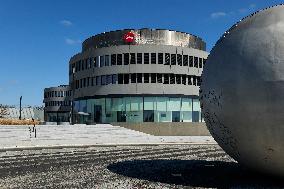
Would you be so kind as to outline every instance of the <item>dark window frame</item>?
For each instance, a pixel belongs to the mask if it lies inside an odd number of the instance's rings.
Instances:
[[[144,79],[143,83],[148,83],[150,82],[149,77],[149,73],[144,73],[143,76],[143,81]],[[146,78],[146,79],[145,80],[145,78]],[[145,82],[145,81],[146,81],[147,82]]]
[[[144,53],[144,64],[149,64],[150,63],[149,60],[150,62],[149,57],[150,59],[149,53]]]
[[[123,65],[129,65],[130,59],[130,53],[123,53]]]
[[[171,54],[171,65],[176,65],[176,54]]]
[[[156,64],[157,62],[157,54],[155,53],[151,53],[151,64]]]

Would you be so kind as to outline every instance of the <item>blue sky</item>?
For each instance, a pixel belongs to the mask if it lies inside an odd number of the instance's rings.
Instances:
[[[207,44],[207,51],[209,52],[223,32],[239,20],[249,14],[263,8],[281,3],[281,1],[275,0],[240,0],[236,1],[220,0],[201,0],[197,1],[183,0],[147,0],[143,1],[123,0],[107,0],[103,1],[87,0],[0,0],[0,104],[18,105],[19,97],[23,95],[23,105],[42,105],[43,95],[43,90],[45,87],[56,86],[63,84],[68,84],[68,64],[70,57],[81,51],[81,42],[85,39],[96,34],[107,31],[128,28],[158,28],[182,31],[194,34],[199,36],[205,40]]]

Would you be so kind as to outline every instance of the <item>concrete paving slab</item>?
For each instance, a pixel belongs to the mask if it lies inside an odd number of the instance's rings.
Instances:
[[[44,125],[36,126],[36,131],[33,133],[33,126],[0,126],[0,149],[19,148],[41,147],[64,146],[104,145],[120,145],[161,144],[188,144],[192,143],[197,144],[217,144],[211,136],[154,136],[137,131],[132,130],[117,126],[113,126],[109,124],[98,124],[96,125]]]

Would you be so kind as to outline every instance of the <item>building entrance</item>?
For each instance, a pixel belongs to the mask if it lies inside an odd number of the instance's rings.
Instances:
[[[95,105],[94,108],[95,112],[94,117],[94,121],[97,123],[102,123],[102,106],[100,105]]]

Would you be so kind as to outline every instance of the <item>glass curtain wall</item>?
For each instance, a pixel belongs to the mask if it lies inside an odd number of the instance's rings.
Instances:
[[[137,123],[142,122],[202,122],[200,103],[198,99],[194,99],[186,97],[173,97],[123,97],[119,98],[115,97],[113,98],[104,98],[83,100],[75,101],[74,105],[74,109],[75,119],[76,123],[100,123],[123,122]]]

